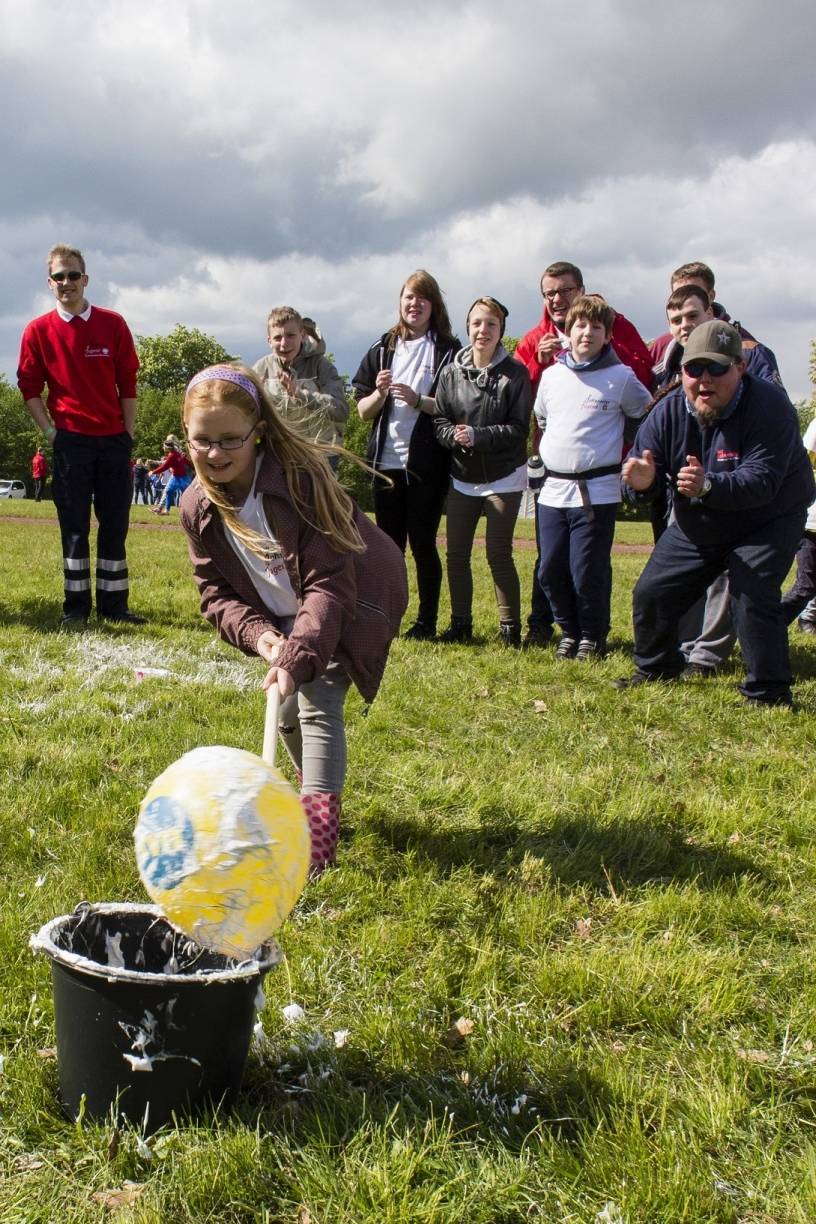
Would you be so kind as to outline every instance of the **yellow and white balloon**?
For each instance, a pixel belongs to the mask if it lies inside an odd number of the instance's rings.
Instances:
[[[277,931],[294,906],[306,880],[310,859],[310,840],[307,820],[297,794],[277,770],[254,754],[238,749],[217,746],[193,749],[168,767],[152,784],[141,805],[135,833],[136,856],[140,875],[151,898],[159,905],[170,922],[204,946],[233,957],[246,958]]]

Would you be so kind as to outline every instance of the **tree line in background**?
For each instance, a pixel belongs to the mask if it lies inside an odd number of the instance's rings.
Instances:
[[[234,359],[218,341],[197,329],[191,329],[178,324],[168,336],[135,337],[141,365],[139,379],[138,404],[133,455],[146,459],[161,458],[163,441],[170,433],[181,435],[180,409],[184,387],[193,375],[205,366]],[[24,481],[28,490],[32,492],[31,459],[38,445],[43,445],[50,463],[50,447],[33,424],[18,390],[0,373],[0,479],[16,479]],[[339,472],[341,482],[356,498],[363,509],[372,509],[370,476],[350,461],[342,460]],[[351,408],[345,435],[345,447],[357,455],[365,457],[370,425],[358,417],[348,385],[348,377],[344,376]],[[816,413],[816,389],[811,397],[796,404],[802,432]],[[811,381],[816,388],[816,344],[811,343],[810,370]],[[512,353],[519,341],[505,336],[504,345]]]

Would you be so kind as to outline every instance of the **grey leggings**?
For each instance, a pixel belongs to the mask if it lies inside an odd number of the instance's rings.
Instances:
[[[326,671],[282,702],[279,711],[278,729],[285,747],[296,769],[302,773],[304,794],[340,794],[343,789],[347,761],[346,738],[343,713],[344,703],[351,681],[344,669],[337,662],[330,662]]]
[[[447,570],[452,616],[463,619],[471,618],[473,587],[471,565],[471,552],[477,524],[482,512],[486,520],[486,553],[494,585],[500,620],[504,622],[520,621],[520,593],[519,580],[512,553],[514,527],[518,516],[522,492],[495,494],[483,497],[465,495],[452,488],[447,500]]]

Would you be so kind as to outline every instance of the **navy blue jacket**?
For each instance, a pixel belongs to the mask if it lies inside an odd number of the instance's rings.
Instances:
[[[775,518],[799,511],[804,512],[816,495],[813,472],[800,436],[796,411],[782,388],[747,374],[742,379],[740,397],[727,414],[708,427],[700,426],[680,387],[658,403],[639,428],[630,457],[640,457],[645,449],[651,450],[658,470],[651,488],[639,494],[624,485],[628,500],[647,504],[661,490],[667,475],[674,491],[674,508],[677,524],[688,537],[703,546],[739,541]],[[689,498],[676,492],[676,476],[691,454],[700,460],[713,486],[705,498]]]

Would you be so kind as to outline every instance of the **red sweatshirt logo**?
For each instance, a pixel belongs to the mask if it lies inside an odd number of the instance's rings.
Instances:
[[[738,461],[740,457],[739,452],[720,449],[716,451],[715,457],[718,462],[733,461],[731,460]]]

